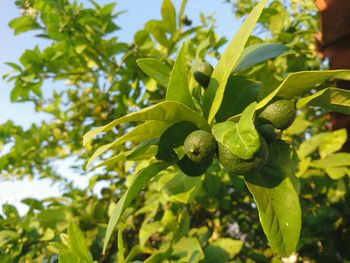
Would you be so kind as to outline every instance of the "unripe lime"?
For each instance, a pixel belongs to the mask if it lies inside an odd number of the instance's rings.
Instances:
[[[214,69],[213,68],[209,63],[205,62],[199,62],[195,68],[194,71],[194,77],[197,82],[204,88],[207,88],[209,84],[210,80],[210,78]]]
[[[291,100],[281,99],[283,100],[278,100],[268,105],[260,114],[257,119],[258,123],[263,124],[271,124],[276,128],[282,130],[284,130],[288,128],[294,121],[296,116],[296,112],[295,103]]]
[[[215,139],[212,134],[204,130],[196,130],[188,135],[185,140],[184,145],[185,152],[189,159],[193,161],[198,163],[209,158],[212,158],[215,153],[217,148],[217,144]]]

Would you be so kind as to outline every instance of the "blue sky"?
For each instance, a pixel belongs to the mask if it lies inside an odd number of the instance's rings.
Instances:
[[[3,62],[16,62],[25,49],[29,49],[38,44],[40,48],[45,46],[45,41],[34,38],[33,33],[26,33],[15,37],[12,31],[8,26],[8,22],[19,15],[19,11],[11,0],[2,0],[0,3],[0,45],[1,49],[0,62],[0,75],[6,73],[9,69]],[[121,41],[131,42],[133,38],[134,32],[142,28],[147,20],[160,18],[160,8],[162,0],[125,0],[121,1],[117,1],[117,11],[126,10],[127,12],[119,16],[116,23],[122,28],[117,34]],[[221,36],[226,36],[229,40],[239,27],[239,23],[233,16],[230,5],[224,4],[222,0],[188,0],[188,4],[186,8],[186,13],[196,26],[199,24],[199,13],[202,12],[207,15],[213,14],[217,21],[217,33]],[[20,182],[0,182],[0,204],[7,202],[12,203],[19,207],[23,214],[25,207],[19,204],[20,200],[26,197],[34,197],[39,199],[60,194],[58,185],[50,185],[50,181],[46,180],[36,181],[25,180]],[[0,124],[10,119],[14,121],[15,123],[27,128],[33,123],[39,123],[43,120],[49,120],[51,117],[43,113],[36,113],[31,103],[10,103],[9,97],[12,85],[5,82],[0,78]],[[66,161],[57,163],[57,167],[62,173],[66,174],[78,185],[82,187],[86,187],[89,177],[76,175],[69,167],[72,162]],[[114,0],[95,0],[100,4],[112,2]],[[178,9],[182,0],[173,0],[173,2]],[[53,87],[45,86],[44,89],[52,90]]]

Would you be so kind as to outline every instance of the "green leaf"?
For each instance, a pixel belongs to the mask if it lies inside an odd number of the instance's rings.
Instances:
[[[237,63],[240,57],[245,45],[259,18],[263,9],[267,2],[267,0],[262,0],[251,12],[227,47],[215,68],[210,82],[208,87],[203,97],[203,106],[204,116],[208,118],[208,122],[211,123],[219,109],[223,98],[226,85],[228,79],[232,71],[237,67]]]
[[[321,158],[324,158],[329,155],[341,149],[344,144],[347,140],[347,130],[345,129],[340,129],[333,132],[328,133],[323,139],[321,144],[319,148],[319,150]]]
[[[272,166],[270,167],[265,167],[258,173],[252,175],[246,176],[246,183],[250,192],[252,193],[259,212],[259,218],[269,243],[274,251],[283,257],[286,257],[295,251],[298,243],[301,227],[301,210],[299,202],[298,195],[291,179],[284,171],[277,166]]]
[[[223,99],[219,110],[216,116],[216,122],[222,122],[233,116],[241,113],[246,107],[257,99],[257,95],[259,91],[260,85],[252,81],[248,80],[243,77],[231,75],[228,80]]]
[[[230,260],[241,251],[243,244],[243,242],[239,240],[235,240],[228,238],[221,238],[216,240],[207,246],[204,251],[205,255],[205,259],[204,259],[203,263],[209,263],[213,262],[218,263],[224,263],[229,261]]]
[[[326,133],[321,133],[313,136],[309,139],[301,143],[298,150],[298,155],[300,158],[304,158],[312,153],[322,144],[323,140],[323,138],[328,134]]]
[[[118,262],[123,263],[125,263],[125,259],[124,255],[125,251],[123,237],[123,228],[121,227],[119,227],[118,232],[118,253],[117,251]]]
[[[276,96],[288,99],[294,99],[299,97],[308,92],[317,85],[321,84],[330,79],[336,79],[341,77],[345,74],[349,74],[350,70],[327,70],[325,71],[305,71],[293,73],[288,76],[278,87],[267,96],[258,103],[257,108],[258,110],[264,107]]]
[[[174,34],[176,30],[176,13],[175,8],[171,0],[164,0],[161,7],[162,21],[164,25],[168,32]]]
[[[345,167],[326,167],[325,170],[327,174],[328,174],[330,178],[334,180],[338,180],[348,174],[350,174],[350,169],[349,169]]]
[[[193,63],[191,67],[190,82],[190,92],[192,93],[194,88],[196,87],[196,81],[193,74],[196,68],[198,68],[198,64],[202,61],[204,60],[206,51],[210,43],[209,38],[207,38],[199,44],[196,50],[195,58]]]
[[[346,129],[341,129],[331,132],[325,132],[317,134],[313,136],[308,140],[302,142],[299,147],[298,151],[298,155],[302,158],[304,158],[315,151],[318,147],[321,158],[323,158],[341,149],[347,139],[347,134]]]
[[[70,251],[65,251],[67,252],[60,253],[58,261],[60,263],[89,263],[89,261],[84,260],[86,259],[81,258],[76,254],[75,253]]]
[[[281,44],[267,43],[258,43],[260,44],[255,44],[248,47],[244,49],[235,69],[234,72],[238,72],[239,71],[250,67],[265,61],[276,57],[284,53],[290,49],[286,46]]]
[[[188,62],[187,58],[186,49],[187,49],[186,44],[183,44],[178,54],[173,67],[171,74],[167,91],[166,96],[166,101],[176,101],[182,103],[190,108],[195,109],[195,108],[189,88],[188,77]]]
[[[149,20],[145,25],[145,28],[151,33],[158,43],[162,45],[163,47],[167,47],[169,43],[169,41],[167,38],[166,33],[166,29],[165,29],[162,21],[153,20]]]
[[[171,163],[175,162],[179,160],[179,158],[174,150],[176,148],[182,145],[189,134],[194,131],[198,129],[196,125],[191,122],[183,121],[184,122],[179,122],[171,126],[167,129],[165,131],[161,136],[159,140],[158,149],[156,156],[157,159]]]
[[[23,32],[24,32],[35,29],[39,29],[40,27],[40,26],[36,21],[36,19],[32,17],[27,15],[24,15],[20,17],[14,19],[9,22],[9,26],[15,31],[15,35],[17,35]]]
[[[181,262],[186,262],[197,263],[201,260],[204,259],[204,254],[199,243],[197,238],[189,238],[185,237],[181,239],[173,246],[173,250],[172,255],[173,257],[181,259],[180,263]]]
[[[178,24],[181,25],[182,21],[182,20],[184,17],[185,8],[187,4],[187,0],[182,0],[181,3],[181,4],[178,15]]]
[[[169,196],[171,201],[176,202],[184,203],[186,204],[190,202],[194,198],[201,188],[203,180],[203,177],[192,177],[188,176],[181,172],[169,175],[170,180],[166,182],[163,187],[165,192]]]
[[[212,132],[217,141],[229,148],[231,152],[243,159],[248,159],[252,158],[254,154],[260,147],[260,141],[258,132],[256,130],[253,122],[256,104],[256,101],[247,107],[243,112],[238,124],[230,121],[219,123],[213,126]]]
[[[318,168],[337,167],[346,166],[350,166],[350,153],[335,153],[333,154],[328,156],[322,159],[316,160],[310,163],[310,167],[311,166]]]
[[[89,167],[92,162],[99,156],[111,148],[122,144],[128,141],[132,141],[136,143],[145,140],[158,137],[173,123],[152,120],[145,123],[135,127],[134,129],[120,137],[116,141],[99,147],[90,158],[87,163],[86,167]]]
[[[153,222],[145,224],[142,225],[139,231],[139,243],[141,247],[144,247],[147,241],[152,234],[158,232],[162,231],[163,227],[163,225],[161,222],[157,221]]]
[[[169,67],[158,60],[153,58],[141,58],[136,61],[138,66],[142,69],[143,72],[156,81],[163,87],[167,87],[169,82],[170,71],[171,71]]]
[[[345,114],[350,115],[350,91],[342,89],[336,88],[326,88],[311,95],[307,97],[300,99],[297,103],[297,108],[299,109],[306,105],[322,107],[322,108],[332,112],[337,112]]]
[[[93,260],[92,256],[86,245],[86,242],[83,234],[76,223],[74,222],[69,223],[68,232],[69,243],[70,247],[74,253],[87,262],[92,262]]]
[[[15,240],[19,238],[19,236],[17,232],[16,231],[8,230],[3,230],[1,231],[0,232],[0,247],[2,247],[7,243]]]
[[[108,124],[104,126],[99,127],[86,133],[83,138],[83,144],[85,145],[94,138],[93,137],[102,132],[105,132],[111,130],[115,126],[125,122],[155,120],[175,123],[182,121],[189,121],[194,123],[198,128],[209,131],[210,127],[206,121],[197,113],[191,109],[184,105],[180,103],[172,101],[166,101],[157,104],[129,114],[113,121]]]
[[[118,202],[112,213],[112,215],[109,220],[104,240],[103,247],[103,253],[105,253],[108,244],[111,237],[113,231],[119,220],[126,208],[130,205],[132,201],[137,195],[140,190],[157,174],[162,170],[163,170],[169,166],[169,164],[161,162],[157,162],[150,165],[142,170],[134,176],[129,188]]]

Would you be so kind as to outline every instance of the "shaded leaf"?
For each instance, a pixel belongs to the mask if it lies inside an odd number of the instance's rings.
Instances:
[[[236,240],[228,238],[221,238],[217,240],[216,240],[208,245],[205,249],[204,251],[205,255],[204,263],[209,263],[214,262],[219,263],[223,263],[227,262],[240,252],[240,249],[241,251],[243,245],[243,241],[239,240]]]
[[[165,161],[170,163],[180,160],[174,149],[182,145],[189,134],[194,131],[198,129],[196,125],[191,122],[183,121],[184,122],[179,122],[173,125],[166,129],[159,139],[158,150],[156,157],[159,160]]]
[[[267,43],[258,43],[260,44],[255,44],[248,47],[244,49],[235,69],[234,72],[237,72],[265,61],[276,57],[284,53],[290,49],[286,46],[281,44]]]
[[[231,75],[228,80],[223,99],[219,110],[216,116],[216,122],[222,122],[226,120],[232,116],[239,114],[252,102],[256,101],[258,92],[259,92],[260,85],[252,81],[248,80],[243,77]]]

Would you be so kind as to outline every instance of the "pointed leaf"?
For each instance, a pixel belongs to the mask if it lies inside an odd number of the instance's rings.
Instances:
[[[150,165],[139,172],[133,179],[128,190],[124,194],[117,204],[112,213],[112,215],[109,220],[104,240],[103,249],[103,253],[105,253],[108,244],[111,237],[113,231],[123,213],[137,195],[140,190],[157,174],[162,170],[163,170],[169,166],[169,164],[161,162],[157,162]]]
[[[167,91],[166,96],[166,101],[176,101],[182,103],[190,108],[195,109],[195,108],[189,88],[188,77],[188,63],[186,51],[186,46],[187,45],[183,44],[178,54],[174,65],[171,74]]]
[[[94,138],[93,137],[102,132],[105,132],[110,130],[115,126],[125,122],[155,120],[175,123],[182,121],[189,121],[194,123],[198,127],[205,130],[209,131],[210,127],[208,124],[200,115],[184,105],[180,103],[172,101],[165,101],[138,111],[134,112],[115,120],[104,126],[99,127],[86,133],[83,139],[83,144],[85,145]]]
[[[317,160],[313,161],[310,165],[314,166],[312,167],[322,168],[333,167],[350,166],[350,153],[337,153],[330,155],[322,159]]]
[[[350,74],[350,70],[328,70],[326,71],[305,71],[293,73],[288,76],[278,87],[267,96],[258,103],[257,108],[258,110],[264,107],[276,96],[284,98],[289,99],[297,98],[308,92],[317,85],[321,84],[330,79],[334,79],[341,78],[346,74]]]
[[[138,65],[142,70],[143,72],[153,79],[158,82],[161,86],[166,87],[168,86],[169,78],[171,70],[169,67],[162,63],[158,60],[153,58],[141,58],[136,61]]]
[[[297,108],[300,108],[306,105],[315,106],[321,107],[329,111],[342,113],[345,114],[350,115],[350,91],[342,89],[336,88],[327,88],[319,91],[314,94],[304,98],[300,99],[297,104]]]
[[[111,143],[102,146],[98,148],[90,158],[87,163],[86,167],[89,167],[92,162],[99,156],[111,148],[122,144],[128,141],[138,142],[149,139],[159,137],[172,123],[161,121],[152,120],[145,123],[135,127],[134,129],[120,137],[115,141]]]
[[[215,68],[210,82],[206,92],[204,93],[203,100],[203,104],[204,116],[208,118],[208,122],[211,123],[219,109],[223,98],[226,85],[228,79],[231,73],[235,68],[243,50],[245,45],[259,18],[263,9],[267,2],[267,0],[262,0],[251,12],[227,47]]]
[[[164,0],[162,4],[161,9],[162,19],[165,27],[169,33],[175,33],[176,29],[176,13],[175,8],[171,0]]]
[[[69,244],[73,252],[79,256],[81,258],[87,261],[88,262],[92,262],[93,260],[92,256],[89,250],[88,250],[84,236],[82,232],[79,228],[77,224],[75,222],[71,222],[68,228],[68,232]]]
[[[256,44],[246,47],[248,48],[245,48],[237,64],[238,64],[234,71],[235,72],[245,69],[265,61],[276,57],[284,53],[290,49],[286,46],[281,44],[261,43],[258,43],[260,44]]]
[[[301,226],[301,210],[298,195],[294,183],[297,182],[293,174],[295,170],[296,164],[295,160],[288,145],[282,142],[278,142],[270,146],[270,156],[267,165],[260,172],[245,177],[246,183],[250,192],[252,193],[259,212],[259,218],[270,245],[274,251],[283,257],[287,257],[296,250],[300,234]]]

